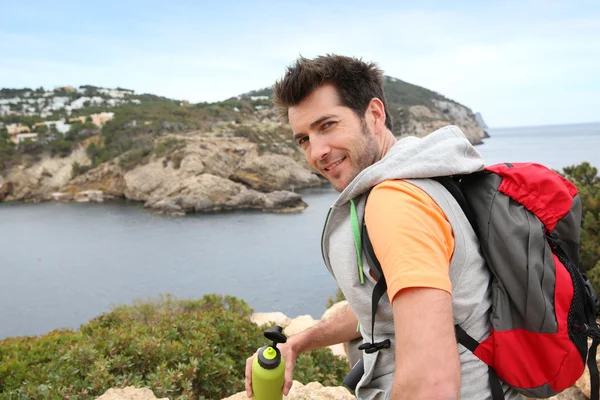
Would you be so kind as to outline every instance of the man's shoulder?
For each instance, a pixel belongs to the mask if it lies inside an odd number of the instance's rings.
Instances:
[[[379,207],[391,203],[396,204],[399,202],[409,202],[413,204],[421,204],[428,207],[437,207],[437,205],[431,196],[420,187],[408,181],[400,179],[389,179],[381,182],[373,187],[367,200],[367,207]]]

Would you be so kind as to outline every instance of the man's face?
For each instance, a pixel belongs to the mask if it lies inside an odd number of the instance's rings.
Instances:
[[[288,109],[289,120],[296,143],[302,147],[307,160],[316,170],[330,181],[335,189],[341,192],[362,170],[376,162],[380,158],[381,146],[377,137],[371,130],[364,119],[360,119],[350,108],[340,105],[337,90],[331,85],[323,85],[317,89],[301,103]]]

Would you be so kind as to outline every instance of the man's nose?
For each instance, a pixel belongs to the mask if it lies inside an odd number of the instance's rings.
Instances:
[[[331,150],[330,146],[325,138],[319,138],[318,136],[311,138],[310,144],[311,158],[315,161],[319,161],[325,159]]]

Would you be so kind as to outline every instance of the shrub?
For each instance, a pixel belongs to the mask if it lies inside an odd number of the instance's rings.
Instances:
[[[198,300],[179,300],[169,296],[117,308],[92,320],[78,331],[57,330],[40,337],[8,338],[0,342],[0,398],[18,398],[22,399],[55,398],[84,399],[100,395],[112,387],[147,386],[159,397],[183,399],[220,399],[244,390],[244,371],[246,358],[267,342],[262,333],[266,326],[258,327],[250,321],[251,309],[245,302],[230,296],[207,295]],[[342,378],[347,371],[347,363],[333,355],[329,350],[322,349],[299,356],[294,378],[305,383],[316,380],[328,385],[341,385]]]
[[[564,176],[570,180],[577,186],[582,205],[582,226],[580,242],[579,266],[582,271],[588,271],[595,267],[596,269],[600,260],[600,179],[597,169],[586,162],[579,165],[564,168]],[[596,291],[600,293],[600,280],[594,287]]]
[[[72,167],[72,175],[71,173],[72,178],[83,174],[92,169],[92,165],[81,165],[77,162],[73,162]]]
[[[339,287],[338,288],[334,296],[328,297],[326,305],[327,310],[328,309],[335,304],[346,299],[343,293]]]
[[[175,169],[179,169],[181,165],[181,163],[184,157],[185,156],[183,152],[179,151],[172,155],[171,160],[173,163],[174,170]]]
[[[147,163],[152,152],[152,147],[142,147],[137,149],[131,150],[124,154],[120,159],[119,164],[123,169],[128,170],[132,169],[139,165]]]
[[[159,141],[154,148],[154,152],[157,157],[161,157],[168,156],[175,151],[185,147],[186,143],[180,139],[170,137],[164,140]]]

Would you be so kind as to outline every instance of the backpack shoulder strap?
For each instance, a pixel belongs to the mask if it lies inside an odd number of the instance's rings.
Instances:
[[[375,317],[378,303],[387,290],[387,286],[381,265],[374,252],[373,246],[369,237],[365,220],[363,217],[362,230],[362,247],[370,269],[377,280],[372,296],[372,311],[371,309],[372,335],[374,330]],[[433,179],[440,183],[456,200],[468,219],[476,234],[477,232],[474,216],[460,188],[460,183],[456,178],[450,177],[438,177]],[[489,366],[489,376],[492,396],[492,400],[504,400],[504,393],[500,381],[493,369]],[[466,333],[459,325],[455,325],[457,341],[466,348],[473,352],[480,343]],[[358,347],[368,353],[374,352],[387,347],[382,347],[372,339],[372,343],[366,343]]]

